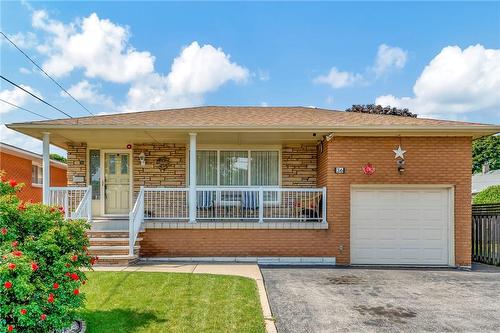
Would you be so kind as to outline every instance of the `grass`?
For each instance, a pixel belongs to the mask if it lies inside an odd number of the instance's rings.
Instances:
[[[87,299],[86,308],[80,312],[87,325],[87,333],[122,332],[265,332],[264,323],[255,281],[247,278],[229,276],[202,274],[125,272],[88,272],[89,281],[83,288]]]

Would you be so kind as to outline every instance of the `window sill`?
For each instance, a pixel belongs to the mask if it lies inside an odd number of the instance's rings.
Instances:
[[[44,187],[43,186],[43,184],[33,184],[33,182],[31,186],[33,187],[40,188]]]
[[[145,220],[144,224],[146,229],[259,229],[290,230],[323,230],[328,229],[328,223],[314,222],[266,222],[262,223],[254,222],[226,222],[222,221],[216,222],[203,222],[189,223],[185,221],[163,221]]]

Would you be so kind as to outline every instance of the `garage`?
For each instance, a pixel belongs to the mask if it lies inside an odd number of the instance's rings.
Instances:
[[[410,185],[394,187],[374,186],[360,187],[356,186],[351,188],[351,216],[350,231],[351,263],[362,265],[410,265],[441,266],[454,265],[453,252],[453,236],[452,188],[431,186],[415,187]]]

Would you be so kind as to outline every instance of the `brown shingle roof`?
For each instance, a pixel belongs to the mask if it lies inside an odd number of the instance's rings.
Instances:
[[[332,127],[399,126],[446,126],[450,127],[479,126],[483,124],[420,118],[358,113],[303,107],[251,107],[206,106],[200,107],[124,113],[87,117],[41,121],[24,123],[21,125],[48,125],[85,126],[136,127],[191,128],[296,128]]]

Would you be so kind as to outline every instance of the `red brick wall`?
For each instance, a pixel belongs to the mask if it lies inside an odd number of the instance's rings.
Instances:
[[[32,160],[23,158],[3,152],[0,152],[0,170],[4,170],[6,172],[5,177],[7,179],[14,179],[19,183],[24,183],[25,185],[22,190],[18,195],[21,199],[26,201],[31,200],[34,202],[42,202],[42,187],[32,186],[32,173],[31,175]],[[66,186],[67,179],[66,176],[66,169],[63,169],[51,166],[51,186]]]
[[[149,229],[143,235],[144,239],[141,243],[141,254],[146,257],[167,256],[336,256],[338,264],[348,264],[350,260],[349,254],[350,224],[350,188],[352,184],[452,184],[455,188],[455,256],[457,265],[470,265],[471,178],[471,137],[403,137],[401,144],[406,151],[406,171],[401,176],[397,171],[393,151],[400,143],[399,137],[335,137],[330,141],[324,144],[323,153],[318,155],[318,173],[317,182],[318,186],[327,186],[328,194],[327,212],[329,225],[329,230],[195,230]],[[368,161],[376,167],[376,173],[370,176],[364,175],[361,169]],[[345,174],[334,174],[335,166],[347,168]]]

